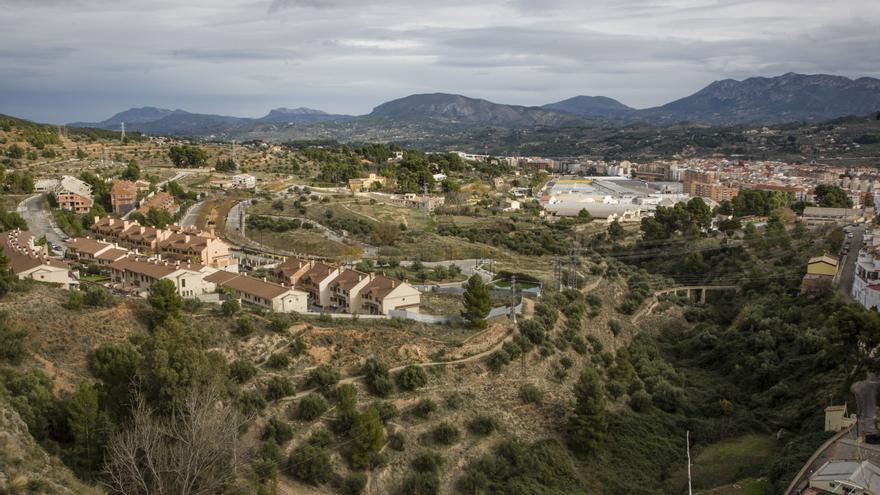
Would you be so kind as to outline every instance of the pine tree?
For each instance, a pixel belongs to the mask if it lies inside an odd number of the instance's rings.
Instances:
[[[605,416],[606,400],[604,387],[601,378],[596,370],[592,368],[585,368],[581,373],[578,381],[573,388],[576,401],[575,410],[575,418],[573,419],[571,441],[577,449],[587,453],[595,451],[607,430],[607,421]]]
[[[375,457],[381,449],[384,443],[384,430],[376,408],[370,408],[366,412],[357,415],[350,431],[350,436],[354,443],[351,454],[351,463],[353,468],[358,469],[363,469],[369,467]]]
[[[3,296],[11,290],[15,282],[15,276],[11,271],[9,265],[9,260],[6,256],[2,254],[3,249],[0,245],[0,296]]]
[[[167,280],[160,280],[152,285],[148,299],[148,301],[153,311],[152,315],[155,323],[160,323],[169,319],[176,318],[179,314],[183,304],[183,300],[177,292],[174,282]]]
[[[109,419],[106,413],[100,410],[97,391],[91,384],[81,383],[67,405],[68,419],[68,424],[73,440],[72,458],[79,473],[89,478],[97,474],[101,467],[107,442],[111,428]]]
[[[460,313],[470,324],[474,328],[486,328],[486,320],[491,308],[491,303],[488,289],[478,274],[474,274],[467,282],[466,286],[466,290],[463,296],[464,310]]]

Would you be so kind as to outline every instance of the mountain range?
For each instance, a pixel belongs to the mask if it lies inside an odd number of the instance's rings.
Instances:
[[[69,125],[116,130],[124,121],[127,130],[162,135],[262,138],[269,135],[274,138],[295,137],[306,127],[319,125],[322,134],[343,140],[346,129],[392,128],[401,127],[416,132],[447,127],[546,128],[569,126],[629,124],[639,122],[661,125],[683,122],[718,125],[820,121],[850,115],[864,115],[880,110],[880,79],[865,77],[854,79],[830,75],[806,75],[790,73],[775,77],[754,77],[739,81],[731,79],[716,81],[693,94],[658,107],[635,109],[605,96],[578,96],[539,107],[501,104],[459,95],[441,93],[412,95],[390,101],[375,107],[371,113],[363,116],[335,115],[308,108],[276,108],[258,119],[195,113],[151,107],[135,108],[121,112],[103,121],[94,123],[78,122]]]

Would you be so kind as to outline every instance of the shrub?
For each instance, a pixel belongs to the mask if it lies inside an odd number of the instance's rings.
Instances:
[[[529,320],[522,320],[519,324],[520,333],[524,336],[531,342],[536,345],[542,344],[546,338],[546,333],[544,328],[538,320],[531,319]]]
[[[436,473],[417,473],[409,476],[405,479],[399,491],[400,495],[436,495],[440,493],[440,480]]]
[[[444,421],[434,428],[431,433],[431,438],[435,443],[443,445],[451,445],[457,442],[460,438],[460,432],[457,427],[448,422]]]
[[[255,392],[249,391],[241,393],[238,399],[238,406],[242,413],[247,416],[255,414],[264,409],[267,405],[264,397]]]
[[[391,402],[385,401],[380,401],[382,402],[377,402],[371,405],[371,409],[372,408],[376,410],[382,423],[386,424],[393,419],[399,416],[399,411],[395,404]]]
[[[650,407],[652,403],[652,399],[651,395],[647,392],[643,390],[638,390],[633,393],[629,401],[629,404],[632,409],[637,412],[642,412],[646,410]]]
[[[270,480],[274,480],[277,476],[277,464],[274,460],[261,457],[256,457],[251,463],[251,467],[255,479],[260,482],[265,482]]]
[[[269,317],[269,326],[270,330],[280,333],[285,331],[290,325],[293,318],[290,314],[282,313],[272,313]]]
[[[223,302],[220,307],[221,313],[225,316],[229,317],[233,316],[239,312],[241,308],[238,300],[234,299],[228,299]]]
[[[444,461],[441,455],[432,451],[427,451],[418,455],[411,461],[411,465],[414,470],[419,473],[438,473],[444,462]]]
[[[387,397],[393,390],[393,384],[390,378],[387,365],[372,357],[367,360],[362,368],[361,373],[365,375],[365,379],[372,393],[381,397]]]
[[[618,336],[622,330],[622,327],[621,323],[617,320],[610,320],[609,323],[609,329],[614,336]]]
[[[560,360],[559,362],[560,366],[564,369],[570,369],[573,365],[574,364],[572,359],[571,358],[567,356],[563,356]]]
[[[356,472],[351,474],[345,478],[342,484],[341,491],[342,495],[358,495],[362,494],[366,486],[367,480],[367,476],[363,473]]]
[[[319,394],[315,394],[314,393],[306,396],[300,401],[297,410],[297,418],[307,421],[311,421],[316,419],[322,415],[329,407],[325,398]]]
[[[421,400],[413,406],[412,413],[414,415],[421,418],[426,418],[430,415],[437,410],[437,404],[433,400],[425,398]]]
[[[278,445],[282,445],[293,438],[293,427],[286,422],[276,417],[271,417],[262,431],[261,440],[274,440]]]
[[[67,309],[72,310],[81,310],[84,306],[84,293],[79,290],[70,290],[69,292],[68,301],[65,305]]]
[[[314,387],[326,394],[334,386],[338,383],[340,376],[338,370],[329,365],[325,364],[313,369],[309,374],[306,382],[308,386]]]
[[[468,424],[468,429],[473,433],[479,435],[488,435],[490,434],[498,429],[498,423],[493,417],[486,415],[478,415],[471,420]]]
[[[333,439],[331,433],[325,429],[319,429],[312,433],[308,440],[309,444],[320,447],[326,447],[330,445]]]
[[[490,357],[488,361],[488,365],[490,369],[494,372],[500,372],[506,365],[510,363],[510,356],[505,350],[501,349],[493,353]]]
[[[297,479],[317,486],[328,482],[333,474],[333,470],[328,453],[324,449],[310,445],[302,445],[294,450],[291,454],[288,461],[288,471],[290,475]]]
[[[284,354],[278,353],[273,353],[268,359],[266,365],[271,368],[276,369],[286,368],[289,364],[290,361],[288,356]]]
[[[244,315],[239,318],[236,327],[234,331],[238,336],[245,337],[252,335],[256,331],[256,327],[252,319],[248,315]]]
[[[293,384],[289,379],[282,377],[271,377],[267,383],[264,396],[267,400],[272,401],[288,396],[293,395],[295,391],[295,388]]]
[[[15,364],[21,361],[26,353],[25,341],[28,334],[26,330],[22,329],[18,330],[9,328],[5,322],[0,321],[0,361],[6,361]],[[2,383],[0,383],[0,390],[2,390]]]
[[[403,451],[405,448],[405,437],[402,433],[398,432],[394,432],[387,436],[387,441],[390,448],[397,451]]]
[[[542,390],[536,386],[532,384],[526,384],[520,387],[519,394],[521,399],[524,403],[539,404],[543,401],[543,396],[544,394]]]
[[[275,464],[282,463],[284,455],[279,445],[274,440],[270,439],[263,442],[262,441],[257,451],[256,457],[272,460]]]
[[[257,368],[252,363],[244,361],[238,360],[231,363],[229,367],[229,375],[232,380],[240,384],[247,382],[257,374]]]
[[[92,307],[111,307],[114,303],[114,299],[110,292],[103,287],[98,285],[92,285],[87,290],[84,297],[84,305]]]
[[[397,376],[397,383],[400,388],[407,391],[411,391],[426,386],[428,379],[427,374],[423,368],[415,365],[409,365],[402,370]]]
[[[453,410],[459,410],[464,403],[464,397],[461,393],[457,392],[449,393],[445,398],[445,404],[447,408]]]
[[[298,336],[290,346],[289,348],[289,352],[291,356],[296,357],[300,356],[307,350],[307,346],[301,336]]]

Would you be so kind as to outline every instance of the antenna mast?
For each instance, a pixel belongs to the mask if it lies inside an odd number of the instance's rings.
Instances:
[[[689,446],[689,431],[687,431],[686,434],[687,461],[688,485],[688,495],[692,495],[692,491],[691,468],[691,460]]]
[[[125,137],[125,126],[124,122],[121,122],[121,141],[124,141]]]

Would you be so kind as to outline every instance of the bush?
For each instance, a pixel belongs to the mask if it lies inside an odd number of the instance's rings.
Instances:
[[[28,334],[25,329],[17,330],[9,328],[5,322],[0,321],[0,361],[6,361],[15,364],[21,361],[26,353],[25,340]],[[0,390],[2,390],[2,384],[0,384]]]
[[[572,359],[571,358],[567,356],[563,356],[560,360],[559,362],[560,366],[564,369],[570,369],[573,365],[574,364]]]
[[[344,479],[340,492],[341,491],[342,495],[358,495],[362,494],[366,486],[367,480],[367,476],[363,473],[353,473]]]
[[[494,372],[500,372],[508,363],[509,365],[511,359],[509,355],[505,350],[502,349],[495,352],[489,357],[488,364],[489,368]]]
[[[301,336],[298,336],[290,346],[289,348],[289,352],[291,356],[296,357],[300,356],[307,350],[307,346]]]
[[[314,387],[326,394],[334,386],[338,383],[340,376],[339,371],[329,365],[325,364],[314,369],[310,372],[306,381],[307,386]]]
[[[311,421],[317,419],[327,410],[329,406],[325,398],[319,394],[313,394],[306,395],[299,403],[297,410],[297,418],[307,421]]]
[[[248,315],[244,315],[238,318],[237,326],[234,331],[238,336],[245,337],[252,335],[256,331],[256,327],[252,319]]]
[[[407,391],[411,391],[423,387],[427,385],[428,379],[426,372],[423,368],[415,365],[409,365],[402,370],[397,376],[397,383],[400,388]]]
[[[529,404],[542,404],[544,392],[536,386],[532,384],[526,384],[521,386],[519,392],[520,397],[523,402]]]
[[[621,323],[617,320],[610,320],[609,323],[609,329],[614,336],[618,336],[621,332],[622,331],[622,327]]]
[[[274,480],[277,476],[277,464],[274,460],[261,457],[256,457],[251,463],[251,467],[255,479],[260,482],[265,482],[270,480]]]
[[[81,310],[84,306],[84,293],[79,290],[70,290],[69,292],[68,301],[65,307],[70,310]]]
[[[390,448],[397,451],[403,451],[405,448],[405,437],[402,433],[398,432],[394,432],[387,436],[387,441]]]
[[[393,390],[393,384],[390,378],[387,365],[372,357],[367,360],[362,368],[361,373],[365,375],[365,379],[372,393],[381,397],[387,397]]]
[[[440,493],[440,480],[436,473],[417,473],[407,477],[404,481],[399,491],[399,495],[436,495]]]
[[[295,388],[293,384],[289,379],[282,377],[271,377],[267,383],[264,396],[269,401],[273,401],[288,396],[293,395],[295,391]]]
[[[98,285],[92,285],[87,290],[84,297],[84,305],[92,307],[109,307],[114,305],[114,299],[110,292],[103,287]]]
[[[632,409],[637,412],[642,412],[646,410],[651,406],[652,402],[652,398],[650,394],[643,390],[638,390],[633,393],[629,401],[629,404]]]
[[[320,447],[326,447],[331,444],[333,439],[331,433],[325,429],[319,429],[312,433],[308,440],[308,444]]]
[[[271,368],[276,369],[286,368],[289,364],[290,360],[288,356],[284,354],[278,353],[273,353],[268,359],[266,365]]]
[[[264,397],[255,392],[249,391],[241,393],[238,399],[238,407],[245,416],[249,416],[257,413],[263,410],[267,405]]]
[[[399,411],[394,403],[386,401],[380,401],[382,402],[377,402],[371,405],[371,408],[376,410],[382,423],[385,424],[399,416]]]
[[[419,473],[438,473],[444,462],[442,456],[435,452],[431,451],[427,451],[418,455],[411,461],[411,465],[414,470]]]
[[[328,482],[334,474],[329,455],[324,449],[310,445],[302,445],[294,450],[291,454],[288,461],[288,471],[290,475],[297,479],[317,486]]]
[[[490,434],[498,429],[498,423],[493,417],[486,415],[478,415],[471,420],[468,425],[469,432],[479,435],[488,435]]]
[[[425,398],[421,400],[413,406],[412,413],[414,415],[421,418],[426,418],[430,415],[437,410],[437,404],[433,400]]]
[[[238,313],[241,309],[239,301],[235,299],[228,299],[221,304],[220,310],[223,315],[229,317],[233,316]]]
[[[285,331],[290,326],[292,318],[289,314],[283,313],[274,313],[269,316],[269,327],[272,331],[280,333]]]
[[[522,320],[519,324],[520,333],[524,336],[531,342],[536,345],[542,344],[546,338],[546,333],[544,328],[538,320],[531,319],[529,320]]]
[[[434,428],[431,433],[431,438],[435,443],[443,445],[451,445],[459,441],[461,434],[457,427],[448,422],[444,421]]]
[[[272,460],[275,464],[280,464],[283,460],[284,455],[279,445],[274,440],[270,439],[261,443],[255,457]]]
[[[276,417],[271,417],[262,431],[261,440],[267,440],[271,439],[279,445],[282,445],[293,438],[293,427],[286,422]]]
[[[252,363],[244,361],[238,360],[231,363],[229,367],[229,375],[232,380],[240,384],[245,383],[254,377],[257,373],[257,368]]]

